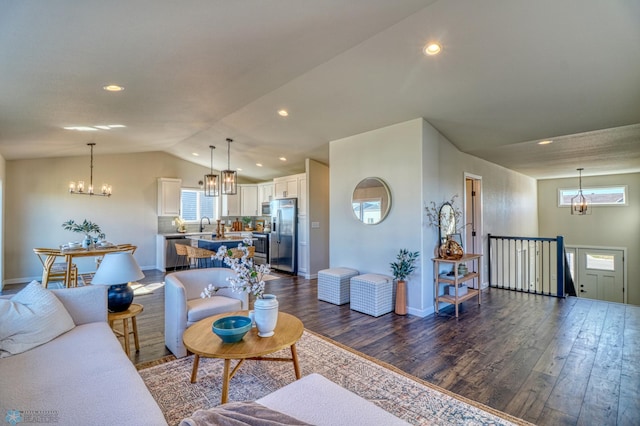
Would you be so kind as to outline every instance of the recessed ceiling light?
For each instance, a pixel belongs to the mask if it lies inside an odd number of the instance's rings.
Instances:
[[[256,166],[261,167],[262,167],[264,166],[260,163],[256,163]]]
[[[288,160],[284,157],[280,157],[280,159],[279,157],[280,161],[286,161]]]
[[[440,53],[442,49],[442,47],[439,43],[435,42],[430,42],[425,45],[425,46],[423,50],[424,54],[431,56],[436,55]]]
[[[539,142],[538,141],[538,145],[547,145],[553,143],[553,141],[551,140],[544,140]]]
[[[119,92],[124,90],[124,88],[125,87],[113,84],[111,85],[109,85],[103,86],[103,90],[111,92]]]
[[[113,125],[105,125],[83,126],[74,126],[62,127],[67,130],[86,131],[109,130],[116,128],[122,128],[126,127],[125,125],[117,124]]]
[[[240,168],[236,168],[237,171],[241,171],[244,169]]]
[[[86,131],[97,131],[98,129],[94,127],[86,126],[70,126],[69,127],[65,127],[63,128],[67,130]]]
[[[199,153],[195,152],[193,152],[192,155],[195,156],[199,156]]]
[[[280,109],[278,112],[279,115],[283,117],[287,117],[289,115],[288,111],[284,109]]]

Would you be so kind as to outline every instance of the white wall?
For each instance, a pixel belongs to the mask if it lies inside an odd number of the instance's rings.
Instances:
[[[309,269],[308,274],[315,279],[319,270],[326,269],[329,264],[329,231],[330,227],[329,204],[329,166],[310,159],[306,159],[307,189],[307,197],[308,207],[307,211],[309,231]],[[320,226],[314,229],[312,225],[315,221]]]
[[[5,225],[4,219],[5,215],[5,193],[6,171],[6,162],[3,156],[0,155],[0,291],[2,290],[4,284],[2,279],[1,279],[4,275],[4,270],[5,258],[2,254],[4,251],[5,239],[4,235]]]
[[[624,247],[628,249],[626,262],[628,275],[628,303],[640,306],[640,282],[637,278],[640,274],[640,173],[602,176],[589,176],[581,178],[583,187],[588,186],[628,185],[629,206],[594,207],[591,215],[579,216],[572,216],[568,208],[558,208],[557,188],[569,188],[578,186],[578,178],[541,180],[538,183],[538,193],[540,209],[540,231],[543,236],[564,235],[566,245],[577,245],[601,247]]]
[[[389,264],[394,260],[399,249],[419,250],[421,254],[420,268],[409,278],[407,299],[409,313],[422,316],[433,313],[433,277],[432,258],[438,243],[437,230],[427,224],[425,207],[431,200],[438,204],[456,194],[464,196],[464,172],[482,176],[483,191],[485,247],[486,233],[537,236],[537,191],[536,180],[458,151],[452,144],[423,119],[417,119],[331,142],[330,147],[330,196],[331,202],[330,267],[346,266],[356,268],[362,273],[376,273],[391,275]],[[351,210],[351,193],[359,181],[371,175],[383,179],[391,189],[392,205],[388,218],[379,225],[364,225],[357,221]]]
[[[10,283],[41,278],[42,267],[32,250],[36,247],[56,247],[65,242],[81,240],[82,236],[62,229],[61,224],[70,219],[81,221],[85,218],[99,224],[109,240],[114,243],[131,243],[138,246],[135,256],[142,269],[156,268],[155,259],[157,224],[157,177],[177,177],[183,179],[183,185],[195,187],[209,170],[164,153],[148,153],[94,156],[94,185],[99,187],[104,181],[113,185],[113,196],[109,198],[71,195],[67,192],[69,181],[85,180],[87,186],[89,179],[89,156],[6,161],[5,196],[4,281]],[[77,263],[81,272],[96,270],[92,259],[79,259]]]

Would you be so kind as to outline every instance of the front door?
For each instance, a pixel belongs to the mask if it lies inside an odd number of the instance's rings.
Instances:
[[[578,297],[582,297],[613,302],[624,303],[624,271],[623,266],[624,254],[623,250],[611,249],[601,249],[577,248],[578,272],[578,286],[577,291]]]

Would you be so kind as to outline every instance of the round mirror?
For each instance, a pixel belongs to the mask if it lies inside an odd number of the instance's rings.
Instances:
[[[365,224],[377,224],[384,220],[390,209],[391,201],[391,197],[389,189],[385,183],[379,178],[371,177],[360,181],[353,192],[352,199],[352,208],[356,218]]]
[[[439,218],[440,239],[441,243],[448,235],[455,233],[456,228],[456,224],[455,211],[450,203],[445,203],[440,207]]]

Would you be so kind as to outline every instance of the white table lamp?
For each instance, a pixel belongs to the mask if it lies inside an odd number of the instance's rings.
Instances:
[[[119,312],[126,311],[132,303],[134,294],[132,289],[128,285],[129,282],[138,280],[145,277],[132,254],[128,252],[116,252],[105,255],[91,282],[94,285],[109,285],[108,298],[108,309],[112,312]]]

